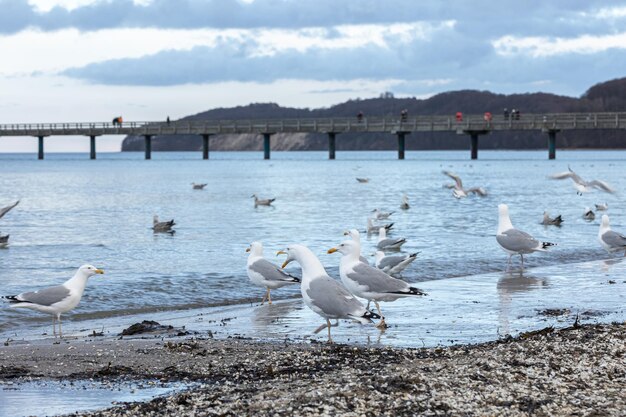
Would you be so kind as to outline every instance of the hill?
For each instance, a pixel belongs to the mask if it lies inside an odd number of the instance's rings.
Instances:
[[[408,109],[409,115],[452,115],[458,111],[468,114],[481,114],[488,111],[497,116],[502,114],[504,108],[530,113],[626,111],[626,77],[594,85],[579,98],[540,93],[503,95],[486,91],[466,90],[441,93],[427,99],[405,98],[395,98],[388,92],[378,98],[350,100],[328,108],[314,109],[303,109],[282,107],[274,103],[257,103],[230,108],[218,108],[182,118],[181,120],[260,119],[334,117],[351,117],[362,111],[367,116],[385,116],[398,115],[402,109]],[[626,133],[622,130],[610,130],[602,133],[583,131],[570,131],[557,134],[557,146],[561,148],[626,148]],[[531,149],[546,148],[547,136],[539,132],[497,132],[480,138],[480,149]],[[437,149],[468,149],[468,137],[446,132],[421,132],[407,135],[406,148],[410,150]],[[369,134],[346,133],[337,136],[336,150],[355,150],[396,149],[395,137],[387,134]],[[276,134],[272,140],[272,150],[327,150],[327,136],[322,134]],[[153,137],[152,149],[156,151],[200,151],[202,144],[201,137],[193,135],[165,135]],[[220,135],[211,138],[211,150],[261,150],[262,142],[259,135]],[[142,151],[144,146],[143,137],[128,136],[122,143],[122,151]]]

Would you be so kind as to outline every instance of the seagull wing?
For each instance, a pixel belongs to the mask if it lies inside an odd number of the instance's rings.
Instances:
[[[443,174],[451,178],[455,181],[456,185],[456,188],[462,189],[462,182],[461,178],[457,175],[449,171],[445,171],[444,169]]]
[[[0,209],[0,218],[1,218],[16,206],[18,205],[20,201],[18,200],[13,204]]]
[[[610,187],[606,182],[599,180],[593,180],[586,184],[590,186],[600,189],[609,193],[613,193],[616,191]]]

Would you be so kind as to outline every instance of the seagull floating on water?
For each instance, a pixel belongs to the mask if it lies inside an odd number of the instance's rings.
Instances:
[[[386,238],[386,229],[383,227],[379,227],[379,235],[377,244],[377,248],[381,250],[399,250],[404,243],[406,243],[406,238]]]
[[[152,230],[153,228],[154,233],[168,233],[172,234],[176,232],[172,228],[175,224],[174,220],[164,221],[161,222],[156,214],[153,217],[153,225]]]
[[[555,216],[557,217],[551,218],[548,212],[544,211],[543,215],[543,219],[541,223],[541,224],[546,225],[551,225],[560,226],[563,221],[561,215],[559,215]]]
[[[597,180],[585,181],[571,169],[568,164],[568,171],[563,172],[555,174],[549,177],[555,179],[564,179],[571,178],[577,191],[578,196],[591,191],[595,188],[609,193],[614,193],[614,189],[612,189],[605,181]]]
[[[585,207],[583,215],[583,219],[584,219],[588,221],[593,221],[595,218],[595,214],[590,207]]]
[[[397,255],[385,256],[384,251],[376,251],[375,258],[376,256],[375,266],[384,272],[392,276],[400,276],[401,272],[405,269],[414,261],[415,261],[419,252],[414,253],[406,255]]]
[[[514,228],[510,220],[508,208],[506,204],[498,204],[499,219],[496,239],[505,252],[509,253],[508,265],[510,265],[512,256],[516,254],[520,255],[521,259],[522,269],[524,260],[523,255],[532,253],[538,251],[546,251],[548,247],[556,245],[554,243],[546,242],[542,242],[535,239],[527,233]]]
[[[11,307],[18,308],[28,308],[53,315],[53,333],[56,338],[56,324],[58,321],[59,333],[59,337],[62,337],[61,314],[70,311],[78,305],[81,299],[88,280],[91,276],[104,273],[104,271],[91,265],[82,265],[77,271],[73,277],[60,286],[51,287],[32,292],[27,292],[12,296],[8,296],[2,297],[9,301]]]
[[[385,328],[386,326],[378,301],[394,301],[401,297],[416,296],[422,296],[427,294],[416,288],[410,286],[406,282],[392,277],[379,269],[363,263],[359,260],[360,254],[360,243],[354,241],[344,241],[336,247],[328,250],[329,254],[339,252],[343,255],[340,262],[340,276],[343,283],[350,292],[358,297],[373,301],[377,309],[378,313],[382,318],[377,327]]]
[[[402,202],[400,206],[401,209],[406,210],[410,208],[408,197],[406,194],[403,194],[402,198]]]
[[[344,287],[338,282],[330,277],[317,257],[306,246],[294,244],[276,254],[286,254],[287,258],[283,264],[282,268],[294,260],[298,262],[302,269],[301,292],[304,303],[314,312],[326,319],[326,323],[315,330],[315,334],[328,327],[328,342],[333,343],[331,335],[331,327],[338,326],[338,319],[347,319],[357,321],[363,324],[371,323],[373,318],[379,320],[380,316],[370,311]],[[336,323],[331,325],[330,319],[336,319]]]
[[[384,220],[389,218],[394,212],[384,212],[378,209],[378,208],[374,208],[376,209],[372,210],[372,213],[374,213],[374,218],[377,220]]]
[[[357,177],[356,180],[360,183],[367,183],[369,182],[369,178],[361,178]]]
[[[368,218],[367,223],[367,233],[378,233],[379,229],[382,227],[384,227],[386,231],[390,231],[394,224],[395,223],[381,224],[374,224],[374,219],[372,218]]]
[[[192,185],[192,189],[197,190],[203,190],[205,186],[209,185],[206,183],[202,183],[198,184],[193,182],[190,184]]]
[[[608,203],[605,202],[604,204],[595,204],[595,207],[597,211],[604,211],[608,210]]]
[[[277,289],[287,285],[299,283],[300,279],[284,271],[274,264],[263,258],[263,247],[261,242],[252,242],[246,250],[250,254],[247,261],[247,273],[250,280],[253,284],[266,288],[266,292],[261,303],[262,306],[267,298],[270,305],[272,304],[271,295],[271,289]]]
[[[262,199],[258,198],[256,194],[254,194],[250,197],[253,198],[254,198],[255,206],[256,207],[260,205],[263,206],[270,206],[275,200],[275,198]]]
[[[598,238],[601,244],[607,252],[611,253],[617,251],[624,250],[624,257],[626,257],[626,236],[620,233],[611,230],[609,222],[609,215],[603,215],[598,235]]]
[[[453,188],[453,196],[458,199],[468,197],[466,196],[470,193],[476,194],[482,197],[486,196],[487,194],[486,190],[481,187],[475,187],[464,189],[461,178],[457,175],[449,171],[443,170],[443,174],[451,178],[455,181],[455,184],[447,188]]]

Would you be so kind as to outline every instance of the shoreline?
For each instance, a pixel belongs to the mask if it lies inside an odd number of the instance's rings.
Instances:
[[[621,415],[626,406],[623,390],[626,378],[626,322],[609,324],[577,325],[557,330],[551,327],[481,344],[426,348],[367,347],[343,344],[332,345],[316,342],[262,342],[237,338],[219,339],[189,337],[116,339],[95,337],[52,344],[49,340],[13,346],[0,346],[0,382],[40,379],[71,381],[87,379],[115,384],[130,380],[151,380],[195,383],[190,388],[145,402],[124,404],[86,414],[96,416],[141,415],[192,415],[197,412],[213,415],[361,415],[454,414],[479,415],[555,415],[584,414]]]

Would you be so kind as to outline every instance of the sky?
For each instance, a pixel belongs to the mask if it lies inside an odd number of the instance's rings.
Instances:
[[[417,0],[0,0],[0,124],[20,123],[108,121],[121,114],[127,122],[174,119],[216,108],[267,102],[302,108],[327,107],[350,99],[375,97],[388,90],[398,97],[426,98],[441,92],[464,89],[487,90],[502,94],[541,92],[580,97],[592,84],[626,76],[626,1],[553,0],[549,1]],[[79,137],[46,139],[46,152],[88,152],[89,139]],[[36,152],[36,138],[0,138],[0,152]],[[98,151],[119,151],[122,137],[98,137]]]

